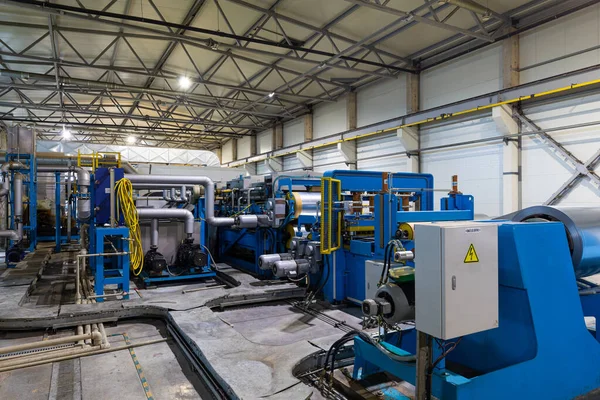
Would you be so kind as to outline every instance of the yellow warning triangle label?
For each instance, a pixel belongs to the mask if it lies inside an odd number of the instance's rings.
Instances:
[[[479,262],[479,259],[473,244],[470,244],[470,245],[464,260],[464,263],[475,263]]]

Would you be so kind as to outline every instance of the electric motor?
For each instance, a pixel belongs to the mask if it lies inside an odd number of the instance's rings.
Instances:
[[[308,261],[304,259],[297,259],[299,260],[294,260],[278,261],[274,263],[272,269],[273,275],[279,278],[289,277],[292,278],[296,278],[308,272],[310,268],[310,265]]]
[[[203,267],[207,265],[208,261],[207,255],[202,250],[200,244],[194,244],[192,239],[185,239],[180,245],[177,251],[176,258],[176,265],[179,267],[184,268]]]
[[[272,270],[274,262],[289,260],[293,259],[291,253],[281,253],[279,254],[264,254],[259,257],[258,264],[260,269],[265,270]]]
[[[12,263],[16,263],[22,261],[25,256],[25,252],[24,247],[21,243],[20,241],[9,248],[6,253],[6,258],[7,262]]]
[[[364,316],[381,316],[385,322],[392,325],[404,321],[414,319],[415,314],[414,297],[414,282],[412,282],[401,286],[394,283],[389,283],[380,287],[373,299],[367,299],[363,301],[362,306]]]
[[[144,257],[144,269],[148,274],[152,276],[156,276],[161,275],[163,271],[167,269],[167,262],[164,256],[159,252],[158,252],[156,247],[152,246],[150,250],[148,251]]]

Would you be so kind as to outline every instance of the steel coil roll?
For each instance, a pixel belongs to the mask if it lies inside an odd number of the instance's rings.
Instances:
[[[318,213],[320,208],[321,194],[320,192],[292,192],[292,197],[294,201],[295,205],[295,210],[294,217],[297,218],[301,215],[316,216]]]
[[[570,207],[559,208],[547,206],[534,206],[519,211],[511,216],[511,220],[517,222],[556,221],[563,223],[565,227],[576,277],[581,278],[600,273],[600,208],[582,207]]]

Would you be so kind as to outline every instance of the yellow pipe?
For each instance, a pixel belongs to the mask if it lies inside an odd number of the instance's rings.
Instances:
[[[344,139],[337,140],[279,154],[274,157],[279,157],[294,154],[300,151],[312,150],[323,147],[335,145],[339,143],[357,140],[363,138],[394,131],[399,129],[421,125],[432,122],[439,121],[480,111],[503,105],[518,103],[518,102],[551,95],[593,85],[600,84],[600,79],[596,79],[563,87],[529,95],[522,96],[515,98],[486,105],[479,106],[464,110],[418,121],[407,124],[400,125],[359,135]],[[238,166],[249,164],[250,162],[235,165]]]

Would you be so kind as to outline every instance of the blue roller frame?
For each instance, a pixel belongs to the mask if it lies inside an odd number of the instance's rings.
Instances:
[[[600,299],[598,294],[580,298],[564,228],[561,223],[516,223],[506,222],[499,224],[499,328],[466,336],[448,356],[447,360],[476,372],[475,376],[465,377],[447,368],[437,369],[432,376],[432,395],[443,400],[485,399],[490,400],[519,399],[570,399],[600,387],[600,344],[585,326],[584,315],[599,311]],[[394,361],[360,338],[356,338],[354,345],[355,354],[354,379],[362,379],[377,372],[386,371],[415,385],[416,373],[415,364]],[[415,354],[414,340],[403,340],[400,347],[394,345],[398,340],[391,334],[386,340],[386,348],[401,354]],[[414,334],[409,332],[407,338]]]
[[[374,213],[369,218],[357,217],[350,215],[345,216],[346,224],[373,228],[374,238],[351,239],[348,249],[343,247],[329,255],[324,255],[324,273],[310,279],[314,281],[325,280],[324,276],[330,276],[324,284],[323,293],[326,300],[333,303],[348,300],[359,303],[365,298],[365,261],[370,260],[383,260],[385,247],[389,240],[394,239],[399,223],[472,220],[474,216],[474,200],[472,196],[460,193],[452,194],[440,200],[440,210],[434,212],[434,179],[432,175],[400,172],[387,174],[387,182],[385,173],[373,171],[335,170],[324,173],[324,177],[340,180],[342,192],[346,191],[359,192],[365,191],[378,193],[374,199]],[[420,211],[402,211],[395,192],[415,192],[415,198],[411,200],[420,202]],[[414,246],[413,240],[403,240],[402,243],[407,250],[412,250]]]

